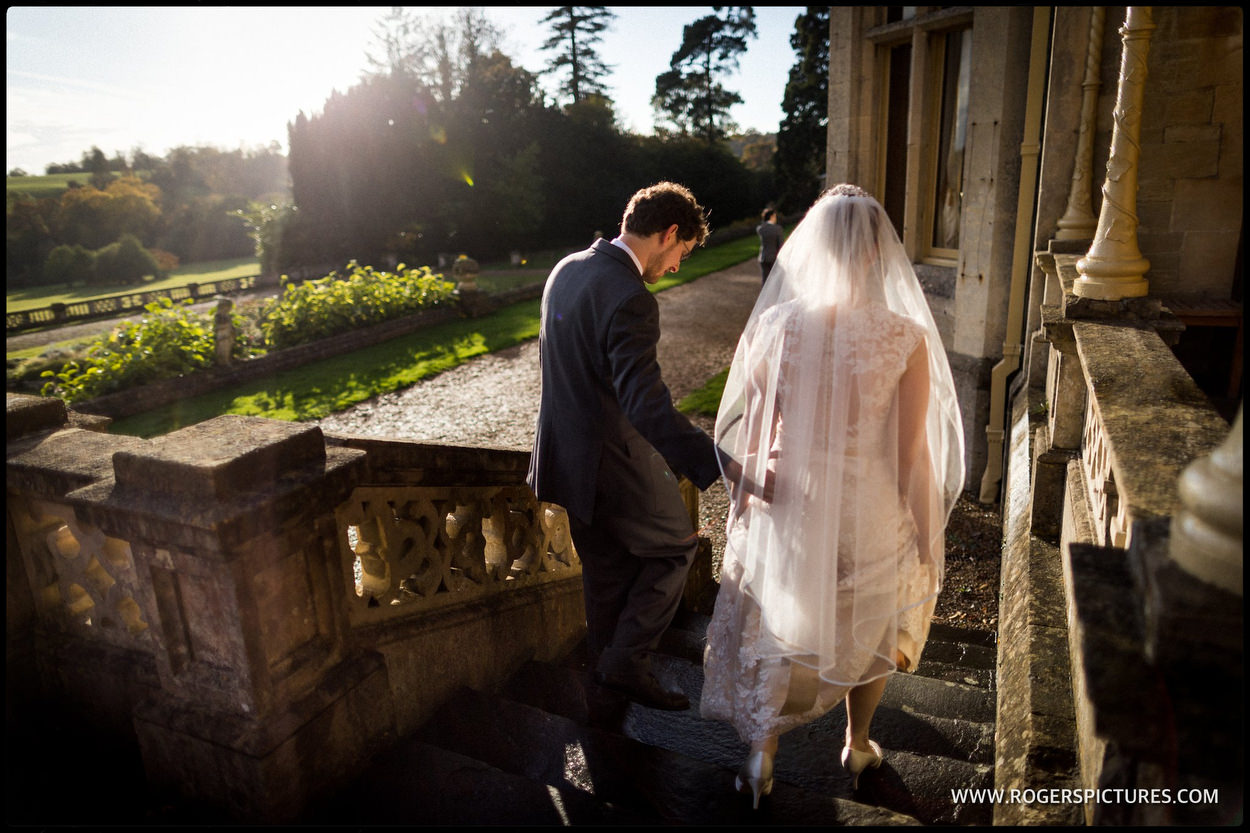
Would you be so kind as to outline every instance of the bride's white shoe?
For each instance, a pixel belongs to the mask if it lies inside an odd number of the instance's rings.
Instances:
[[[841,757],[841,765],[852,775],[852,790],[858,789],[858,776],[867,768],[877,768],[881,766],[883,755],[881,748],[875,741],[869,740],[868,743],[873,752],[864,752],[856,750],[849,746],[844,746]]]
[[[770,795],[773,785],[773,754],[761,750],[752,752],[743,764],[735,778],[735,790],[741,794],[750,791],[753,795],[753,809],[758,809],[761,795]]]

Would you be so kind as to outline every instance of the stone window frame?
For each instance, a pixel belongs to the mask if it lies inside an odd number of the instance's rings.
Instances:
[[[947,267],[957,267],[958,249],[938,248],[932,244],[933,217],[937,199],[938,149],[941,124],[940,102],[944,78],[946,37],[953,32],[973,29],[973,9],[969,7],[915,7],[914,15],[901,20],[868,27],[864,34],[876,51],[874,61],[877,135],[876,160],[876,192],[884,194],[887,179],[886,156],[890,110],[888,98],[891,50],[909,43],[912,47],[907,108],[907,138],[903,227],[899,230],[905,250],[914,262]],[[887,7],[878,7],[875,12],[879,21],[887,19]]]

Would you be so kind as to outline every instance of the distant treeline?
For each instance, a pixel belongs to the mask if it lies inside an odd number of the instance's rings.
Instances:
[[[279,263],[361,261],[375,264],[388,254],[410,263],[432,263],[440,252],[467,253],[479,259],[495,259],[514,249],[526,250],[590,241],[596,232],[614,234],[629,196],[637,189],[664,179],[685,183],[710,211],[713,227],[754,215],[772,198],[771,166],[749,169],[723,141],[710,143],[690,136],[636,136],[618,129],[609,101],[596,96],[562,107],[544,104],[533,75],[497,52],[481,61],[458,95],[445,99],[413,77],[380,75],[328,100],[322,113],[309,117],[301,113],[289,128],[291,177],[296,211],[283,218]]]
[[[246,219],[258,204],[289,202],[288,162],[276,143],[265,149],[225,151],[210,147],[180,147],[159,158],[135,150],[130,159],[115,157],[110,161],[96,147],[83,155],[83,181],[71,179],[66,189],[55,195],[38,197],[18,190],[8,190],[6,204],[6,282],[10,286],[79,282],[130,282],[186,262],[254,256],[256,245]],[[120,243],[126,258],[111,256]]]
[[[115,264],[125,264],[128,275],[187,262],[255,255],[266,274],[314,264],[429,265],[446,252],[492,261],[510,253],[588,244],[595,234],[613,235],[633,191],[663,179],[683,183],[709,210],[714,231],[757,216],[766,205],[801,212],[823,183],[828,61],[828,9],[813,6],[797,17],[791,39],[796,57],[781,105],[785,114],[775,135],[732,135],[727,109],[740,98],[719,83],[755,32],[751,7],[720,7],[687,25],[669,71],[657,78],[653,105],[664,122],[655,135],[640,136],[621,129],[601,81],[606,70],[591,47],[615,16],[607,7],[557,7],[543,20],[551,26],[549,71],[567,72],[562,104],[549,100],[535,77],[501,51],[502,35],[478,10],[459,9],[449,23],[395,8],[379,22],[370,73],[345,92],[332,91],[320,113],[300,113],[288,125],[289,159],[276,142],[255,152],[183,147],[157,158],[138,150],[109,157],[94,146],[77,162],[48,166],[48,173],[83,174],[60,194],[10,187],[6,215],[7,284],[120,279]]]

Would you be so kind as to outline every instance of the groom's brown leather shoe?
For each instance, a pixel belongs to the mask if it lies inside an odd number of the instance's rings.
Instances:
[[[642,705],[662,710],[679,711],[689,709],[689,700],[682,692],[665,689],[653,674],[637,675],[625,675],[596,672],[594,676],[597,683],[602,686],[625,695],[630,699]]]

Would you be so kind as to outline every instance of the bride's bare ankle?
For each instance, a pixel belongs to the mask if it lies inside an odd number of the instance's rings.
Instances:
[[[859,752],[871,752],[872,750],[869,744],[869,740],[867,736],[863,738],[854,738],[849,735],[845,736],[845,745]]]

